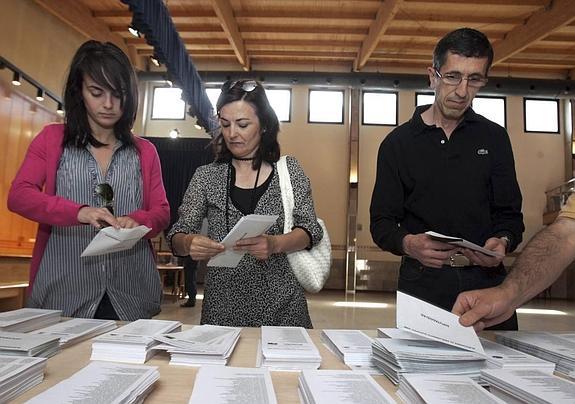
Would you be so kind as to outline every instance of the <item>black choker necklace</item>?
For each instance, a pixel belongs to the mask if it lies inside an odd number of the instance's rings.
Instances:
[[[255,159],[255,157],[240,158],[236,157],[231,157],[235,160],[242,161],[250,161]]]

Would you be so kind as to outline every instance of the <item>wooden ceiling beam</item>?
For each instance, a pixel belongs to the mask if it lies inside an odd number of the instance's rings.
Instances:
[[[494,57],[493,64],[499,63],[519,52],[535,42],[540,40],[555,30],[572,22],[575,21],[575,8],[572,0],[554,0],[545,8],[535,13],[523,24],[518,26],[509,32],[503,40],[494,43]]]
[[[394,18],[403,0],[384,0],[381,4],[379,8],[375,19],[370,26],[367,36],[363,42],[357,57],[354,62],[354,71],[358,71],[363,68],[372,53],[378,45],[382,37]]]
[[[212,0],[211,2],[215,12],[220,21],[222,27],[227,36],[232,47],[240,64],[244,70],[249,71],[250,67],[250,64],[245,47],[244,42],[241,36],[237,22],[235,19],[233,10],[228,0]]]
[[[107,42],[111,42],[118,46],[129,56],[134,54],[128,48],[123,38],[119,35],[110,31],[110,29],[103,23],[94,18],[92,11],[80,2],[75,0],[34,0],[37,4],[87,38]],[[141,64],[139,60],[135,60],[131,59],[132,64],[137,68]]]

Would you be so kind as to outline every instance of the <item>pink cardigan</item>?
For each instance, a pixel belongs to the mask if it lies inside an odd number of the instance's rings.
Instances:
[[[30,278],[28,291],[32,291],[32,286],[51,232],[51,226],[65,226],[84,225],[77,220],[78,212],[82,205],[55,195],[56,189],[56,176],[60,158],[63,151],[62,143],[64,132],[64,124],[49,124],[32,141],[22,164],[12,183],[8,196],[8,209],[40,224],[33,252],[30,271]],[[147,140],[135,137],[135,144],[139,154],[143,186],[143,209],[135,211],[128,215],[137,222],[153,229],[145,237],[153,238],[168,226],[170,218],[170,210],[163,184],[160,162],[155,147]]]

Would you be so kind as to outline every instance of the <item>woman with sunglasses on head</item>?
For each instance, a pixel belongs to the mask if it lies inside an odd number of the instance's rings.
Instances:
[[[84,43],[78,50],[72,60],[64,91],[66,114],[64,124],[52,124],[45,127],[32,142],[11,187],[8,198],[9,209],[40,224],[31,262],[28,307],[63,310],[63,316],[74,317],[132,320],[151,317],[159,312],[162,292],[153,252],[149,240],[141,240],[131,249],[99,256],[79,257],[101,227],[130,228],[143,224],[152,229],[145,238],[154,237],[168,225],[170,213],[162,180],[159,160],[155,147],[147,141],[134,136],[131,131],[136,116],[138,100],[136,76],[127,57],[116,45],[91,40]]]
[[[309,181],[296,159],[288,157],[287,163],[294,191],[294,229],[283,235],[283,208],[278,176],[275,164],[281,155],[278,141],[279,121],[267,98],[263,87],[252,79],[225,83],[217,103],[221,132],[214,140],[215,161],[198,169],[190,182],[179,211],[179,219],[168,235],[174,253],[184,256],[191,255],[194,260],[208,260],[225,249],[220,242],[242,216],[250,214],[279,215],[278,219],[266,234],[237,241],[235,248],[246,253],[236,268],[209,267],[206,275],[201,323],[232,326],[293,326],[312,327],[303,288],[298,283],[289,265],[286,253],[312,247],[321,240],[323,233],[315,214]],[[208,236],[199,235],[203,217],[208,219]]]

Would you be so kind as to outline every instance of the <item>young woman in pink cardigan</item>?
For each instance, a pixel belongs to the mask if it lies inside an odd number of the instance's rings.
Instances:
[[[8,198],[8,209],[40,224],[31,264],[28,306],[63,310],[64,316],[129,320],[151,317],[159,312],[162,292],[153,252],[148,239],[140,240],[132,249],[99,256],[81,258],[80,254],[102,227],[109,225],[119,228],[130,228],[144,224],[152,229],[147,238],[154,237],[168,225],[170,214],[162,179],[160,163],[156,150],[150,142],[134,136],[131,131],[136,116],[138,99],[136,78],[127,56],[114,44],[88,41],[79,48],[72,61],[64,92],[66,114],[65,123],[48,125],[34,139],[12,184]]]

